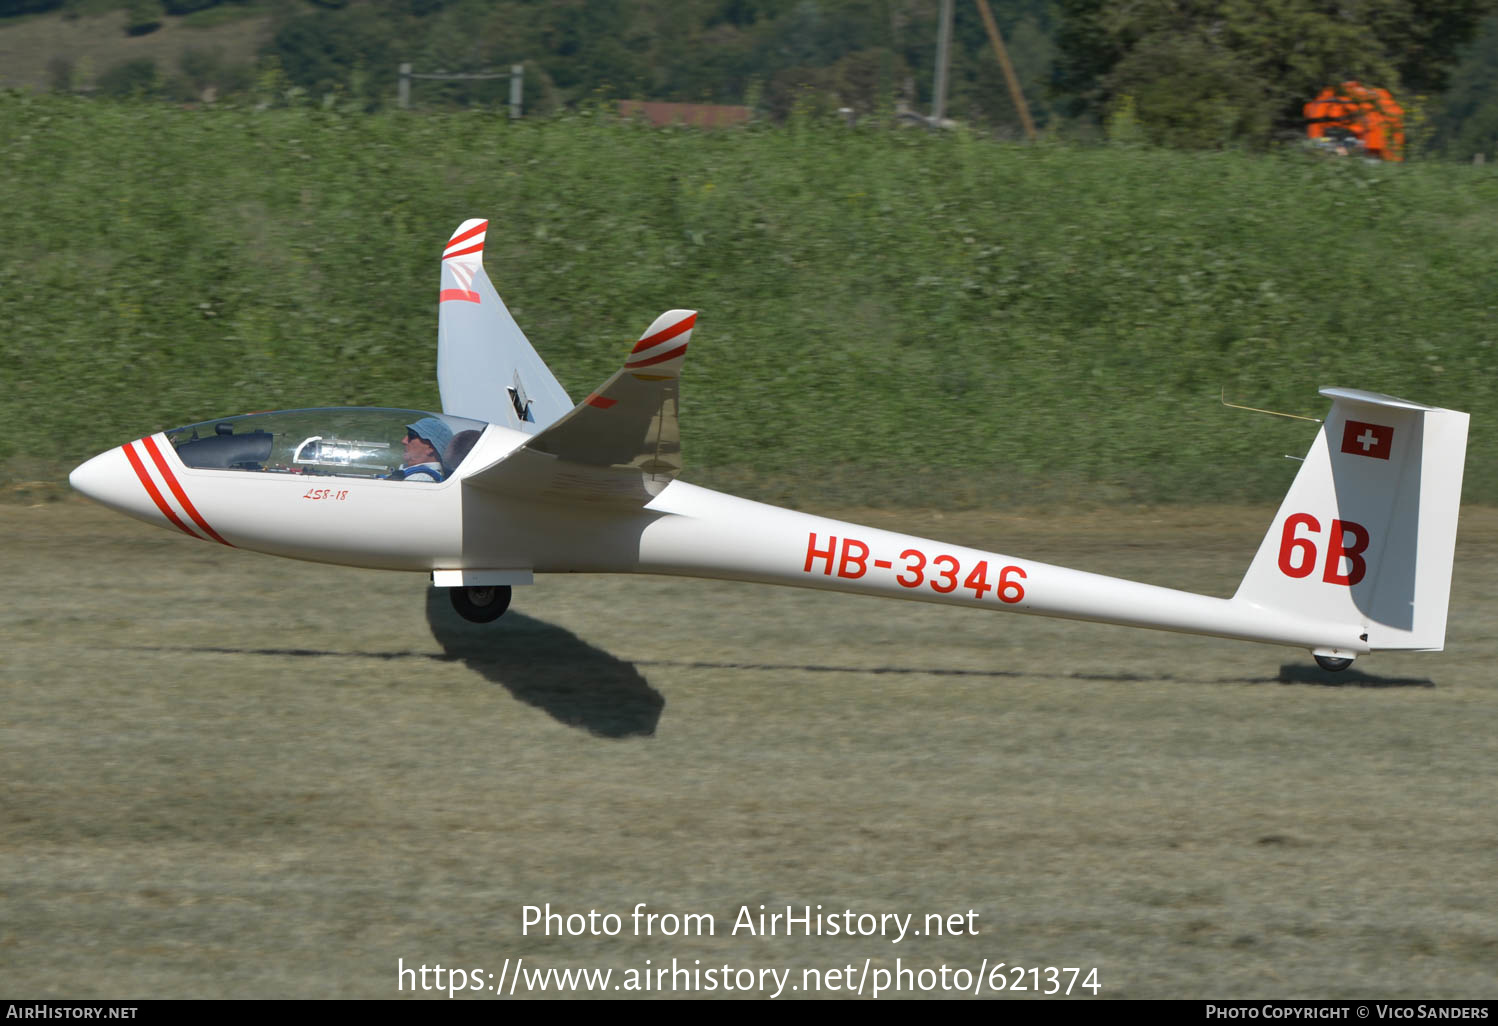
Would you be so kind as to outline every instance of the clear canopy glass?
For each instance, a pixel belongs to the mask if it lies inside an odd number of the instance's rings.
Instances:
[[[403,478],[417,464],[430,468],[408,478],[430,482],[447,477],[459,466],[487,424],[445,414],[390,408],[339,407],[279,411],[224,417],[165,431],[185,465],[196,468],[366,478]],[[407,443],[412,437],[426,443],[426,447]]]

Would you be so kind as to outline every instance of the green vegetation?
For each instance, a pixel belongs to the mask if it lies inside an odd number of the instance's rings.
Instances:
[[[931,0],[595,0],[586,3],[509,0],[111,0],[0,0],[0,32],[43,9],[54,22],[125,10],[77,33],[31,33],[23,50],[41,54],[32,67],[7,66],[7,85],[56,86],[45,72],[48,60],[78,62],[85,47],[97,55],[100,72],[122,59],[117,53],[123,33],[180,37],[184,27],[203,37],[198,46],[226,45],[231,65],[254,59],[262,72],[271,66],[313,97],[353,97],[370,109],[395,104],[398,63],[409,60],[418,73],[491,71],[525,63],[527,110],[549,112],[604,96],[753,105],[783,118],[799,96],[810,93],[832,109],[845,104],[867,115],[905,97],[922,110],[930,110],[938,5]],[[956,5],[947,115],[1017,133],[1020,124],[974,3]],[[1036,120],[1045,125],[1051,112],[1053,8],[1046,0],[1005,0],[995,11]],[[413,98],[417,106],[448,109],[504,103],[508,83],[492,80],[422,81]],[[176,100],[172,67],[180,39],[135,48],[158,65],[159,97]],[[245,88],[241,81],[213,81],[218,100]],[[244,22],[253,22],[258,39],[247,41]]]
[[[932,110],[939,0],[590,0],[586,3],[501,0],[0,0],[0,39],[12,27],[5,84],[118,95],[121,74],[132,80],[131,95],[210,102],[251,93],[255,79],[273,73],[313,98],[379,110],[396,102],[398,65],[409,61],[416,72],[495,73],[520,62],[526,68],[526,110],[547,115],[606,97],[744,104],[782,120],[799,101],[871,115],[905,102],[921,113]],[[1051,136],[1091,139],[1120,117],[1151,143],[1187,148],[1271,147],[1305,135],[1304,105],[1326,87],[1352,78],[1391,90],[1408,115],[1408,155],[1470,157],[1498,146],[1493,110],[1498,103],[1498,0],[1364,0],[1334,5],[1317,0],[991,0],[1034,121]],[[955,2],[946,115],[1017,139],[1022,126],[974,0]],[[411,101],[419,108],[444,110],[502,105],[509,85],[501,77],[419,81]],[[176,74],[186,45],[221,57]],[[149,61],[155,70],[142,87],[140,69],[114,69],[125,61]],[[119,51],[125,33],[136,37],[127,57]]]
[[[1450,86],[1436,112],[1434,128],[1446,156],[1469,161],[1476,155],[1498,155],[1498,17],[1490,17],[1481,25],[1481,30],[1452,76]]]
[[[1303,105],[1325,86],[1354,78],[1396,91],[1405,104],[1418,106],[1443,89],[1484,15],[1494,10],[1491,0],[1437,0],[1413,5],[1401,0],[1362,0],[1354,5],[1327,4],[1314,0],[1215,0],[1208,2],[1146,0],[1123,5],[1109,0],[1059,0],[1057,85],[1071,112],[1108,113],[1127,100],[1151,141],[1169,145],[1210,148],[1233,143],[1265,147],[1276,138],[1304,133]]]
[[[1319,416],[1317,386],[1337,383],[1388,391],[1473,413],[1467,499],[1498,502],[1491,448],[1498,439],[1498,330],[1492,286],[1498,266],[1498,177],[1488,168],[1108,147],[1002,145],[971,134],[855,128],[794,115],[788,125],[711,133],[653,129],[590,113],[514,124],[494,114],[366,115],[308,108],[203,110],[0,95],[6,230],[0,240],[1,469],[7,488],[59,477],[81,458],[143,432],[222,414],[320,404],[435,405],[435,295],[440,244],[465,216],[492,219],[485,264],[519,321],[575,398],[602,381],[653,316],[674,305],[703,311],[685,376],[684,429],[688,477],[778,501],[1037,505],[1067,496],[1097,500],[1272,500],[1285,488],[1310,425],[1221,408],[1218,389],[1245,404]]]

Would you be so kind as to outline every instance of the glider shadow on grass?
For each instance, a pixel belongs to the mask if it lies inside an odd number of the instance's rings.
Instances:
[[[543,710],[563,724],[580,727],[605,738],[653,735],[665,702],[664,697],[650,686],[634,665],[590,645],[563,628],[537,620],[511,609],[498,623],[479,625],[466,622],[453,610],[445,589],[427,588],[426,613],[433,635],[449,659],[460,661],[487,679],[504,686],[515,698]]]
[[[137,646],[137,651],[174,651],[276,657],[461,662],[488,680],[503,686],[517,699],[542,710],[564,724],[579,727],[601,737],[618,738],[653,735],[665,704],[664,697],[647,683],[635,666],[586,643],[569,631],[511,610],[500,623],[474,625],[459,618],[444,592],[430,587],[426,599],[426,618],[443,653],[412,650],[342,651],[305,647]]]
[[[1276,682],[1286,684],[1306,684],[1330,687],[1365,688],[1396,688],[1405,687],[1434,688],[1436,683],[1428,677],[1384,676],[1365,672],[1355,668],[1330,674],[1314,665],[1289,663],[1281,665]]]

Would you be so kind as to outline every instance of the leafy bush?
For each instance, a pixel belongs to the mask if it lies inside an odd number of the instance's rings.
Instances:
[[[96,84],[97,92],[103,97],[123,98],[153,95],[160,86],[156,62],[150,58],[137,58],[114,64],[99,75]]]
[[[126,34],[133,36],[143,35],[157,30],[166,14],[160,0],[129,0],[127,7],[127,15]]]

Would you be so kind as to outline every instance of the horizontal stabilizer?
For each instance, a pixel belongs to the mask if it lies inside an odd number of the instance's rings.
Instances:
[[[579,501],[602,505],[639,506],[651,501],[682,469],[678,415],[679,379],[697,312],[672,309],[656,319],[632,348],[621,369],[563,417],[499,461],[464,477],[473,486],[554,501]]]

